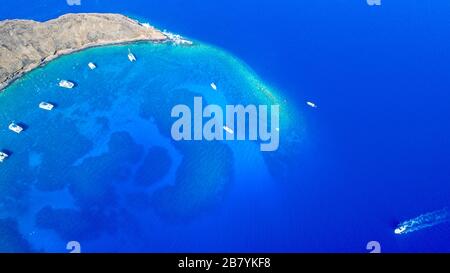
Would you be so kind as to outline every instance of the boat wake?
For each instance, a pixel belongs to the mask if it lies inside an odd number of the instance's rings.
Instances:
[[[437,225],[445,222],[450,221],[450,212],[447,207],[443,209],[421,215],[415,218],[400,223],[394,231],[394,233],[398,235],[405,234],[413,232]]]

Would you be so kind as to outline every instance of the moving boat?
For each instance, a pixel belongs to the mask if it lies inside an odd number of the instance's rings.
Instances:
[[[19,125],[14,122],[12,122],[8,127],[8,129],[18,134],[20,134],[24,129]]]
[[[215,83],[214,82],[210,84],[210,85],[213,90],[217,90],[217,87]]]
[[[54,106],[53,104],[46,102],[42,102],[39,104],[39,108],[41,108],[41,109],[50,111],[53,110]]]
[[[0,163],[3,163],[5,159],[6,160],[9,156],[8,154],[4,152],[0,152]]]
[[[73,88],[75,84],[67,80],[62,80],[59,82],[59,86],[64,88],[71,89]]]
[[[406,230],[406,226],[399,226],[401,227],[397,227],[394,231],[394,233],[398,235],[403,234]]]
[[[443,209],[431,212],[419,215],[419,216],[400,223],[394,231],[395,235],[400,235],[415,232],[424,229],[432,227],[436,225],[450,221],[450,211],[447,207]]]

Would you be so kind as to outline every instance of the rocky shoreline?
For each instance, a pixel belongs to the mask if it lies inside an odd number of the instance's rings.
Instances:
[[[141,41],[161,42],[167,40],[167,36],[160,31],[146,24],[144,25],[123,15],[114,14],[82,13],[80,14],[67,14],[52,20],[44,22],[38,22],[30,20],[6,20],[0,22],[0,91],[24,74],[40,66],[44,65],[57,57],[92,47]]]

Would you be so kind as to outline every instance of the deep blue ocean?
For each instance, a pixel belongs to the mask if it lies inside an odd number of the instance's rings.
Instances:
[[[0,0],[0,19],[31,19],[43,21],[71,12],[108,12],[121,13],[194,40],[196,44],[190,48],[143,43],[95,48],[62,57],[24,76],[0,94],[0,146],[12,151],[12,157],[0,167],[0,246],[2,251],[33,251],[66,252],[67,241],[79,241],[84,252],[367,252],[368,241],[379,241],[382,252],[450,252],[450,226],[449,222],[401,236],[393,232],[399,222],[450,206],[450,15],[450,2],[442,0],[382,1],[382,6],[368,6],[366,1],[324,0],[239,1],[161,0],[81,0],[81,6],[69,6],[65,0]],[[280,150],[271,154],[261,153],[253,142],[174,144],[168,136],[170,107],[175,103],[189,103],[194,94],[200,94],[213,103],[276,103],[282,105]],[[22,136],[12,135],[5,126],[16,119],[29,126]],[[58,104],[56,111],[44,113],[35,107],[43,97]],[[58,79],[76,80],[77,87],[69,91],[57,88]],[[138,62],[132,64],[125,58],[129,48],[137,55]],[[217,81],[220,93],[211,95],[210,81]],[[95,61],[99,67],[92,72],[85,68],[88,61]],[[317,102],[318,109],[307,107],[306,101]]]

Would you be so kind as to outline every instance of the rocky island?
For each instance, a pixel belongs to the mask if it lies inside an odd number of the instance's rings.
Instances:
[[[142,24],[125,16],[118,14],[104,14],[91,13],[87,14],[67,14],[55,19],[44,22],[39,22],[31,20],[7,20],[0,22],[0,91],[23,74],[60,56],[91,47],[140,41],[163,41],[167,39],[166,35],[151,26]]]

